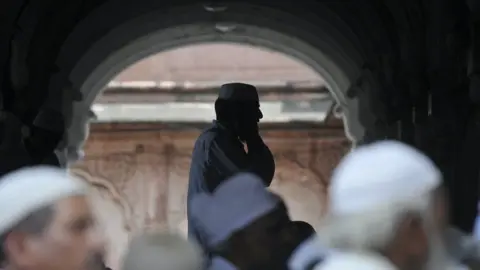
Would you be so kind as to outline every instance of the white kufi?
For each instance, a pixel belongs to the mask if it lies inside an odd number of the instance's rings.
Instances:
[[[350,152],[340,163],[333,173],[329,192],[330,198],[330,212],[335,215],[343,215],[356,214],[372,210],[385,204],[398,202],[404,202],[432,191],[441,184],[441,173],[429,158],[417,150],[405,144],[395,141],[382,141],[357,148]]]
[[[0,234],[4,234],[10,230],[21,221],[37,210],[53,204],[57,201],[64,198],[77,195],[83,195],[87,193],[88,187],[84,182],[69,175],[67,171],[55,167],[40,166],[36,167],[29,167],[23,168],[8,174],[0,178],[0,217]]]

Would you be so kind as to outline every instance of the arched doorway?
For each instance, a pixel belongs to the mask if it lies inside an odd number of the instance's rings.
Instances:
[[[204,127],[210,124],[215,117],[213,105],[219,87],[223,82],[238,81],[252,83],[258,87],[264,118],[261,127],[265,141],[273,151],[277,164],[277,172],[272,189],[285,197],[294,219],[307,221],[315,225],[320,221],[325,194],[325,182],[320,181],[313,171],[312,167],[323,167],[315,160],[324,153],[311,153],[311,147],[321,143],[340,145],[349,140],[344,136],[343,121],[332,116],[334,100],[328,92],[325,80],[313,69],[299,60],[266,48],[227,43],[213,43],[178,48],[155,55],[138,62],[120,73],[109,83],[92,108],[98,117],[92,124],[92,131],[85,150],[85,159],[78,166],[109,181],[125,194],[125,199],[131,207],[139,230],[147,230],[151,228],[164,228],[187,235],[186,211],[186,195],[191,154],[194,141]],[[329,171],[323,172],[328,177]]]

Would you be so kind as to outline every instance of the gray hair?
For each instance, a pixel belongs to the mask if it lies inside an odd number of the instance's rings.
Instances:
[[[163,269],[186,270],[197,270],[203,268],[203,261],[200,249],[194,244],[189,242],[180,236],[171,234],[150,232],[134,237],[130,243],[126,254],[124,258],[122,270],[154,270]]]

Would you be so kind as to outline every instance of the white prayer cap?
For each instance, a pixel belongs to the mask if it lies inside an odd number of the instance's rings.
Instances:
[[[409,201],[433,190],[441,184],[441,173],[429,158],[412,147],[397,141],[382,141],[356,148],[345,157],[334,171],[329,191],[330,197],[330,212],[335,215],[342,215],[357,214],[363,211],[368,211],[389,203]]]
[[[220,89],[218,99],[232,101],[251,101],[258,102],[259,98],[257,90],[255,86],[249,84],[239,83],[228,83],[222,85]]]
[[[189,242],[185,239],[178,235],[155,232],[148,232],[134,237],[130,243],[127,252],[124,257],[122,270],[152,270],[163,269],[186,270],[196,270],[201,269],[204,264],[200,249],[194,244]]]
[[[67,171],[55,167],[39,166],[37,167],[29,167],[23,168],[8,174],[0,178],[0,234],[4,234],[10,230],[21,221],[26,218],[35,211],[53,204],[59,200],[67,197],[86,194],[88,190],[86,184],[79,180],[69,175]]]
[[[264,184],[258,176],[250,173],[240,173],[226,180],[217,187],[213,194],[202,193],[193,198],[191,202],[191,212],[193,221],[197,223],[207,239],[208,245],[214,246],[226,240],[235,232],[245,227],[260,217],[272,211],[279,204],[279,197],[266,189]]]

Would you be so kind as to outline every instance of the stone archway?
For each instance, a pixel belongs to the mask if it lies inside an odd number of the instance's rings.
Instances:
[[[70,172],[88,183],[91,187],[90,196],[91,202],[101,230],[105,237],[107,254],[106,263],[111,269],[119,269],[119,265],[129,241],[131,233],[135,230],[135,226],[132,220],[132,210],[130,206],[120,194],[113,184],[107,180],[93,176],[85,170],[79,169],[71,169]]]

